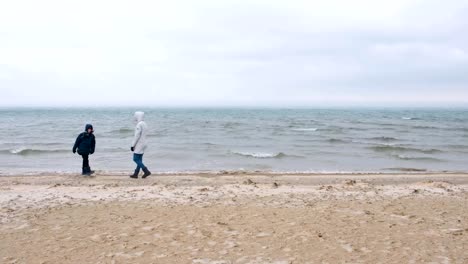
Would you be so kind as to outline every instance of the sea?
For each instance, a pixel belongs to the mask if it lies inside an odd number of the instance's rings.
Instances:
[[[96,139],[96,151],[90,158],[91,168],[99,172],[116,173],[130,172],[135,168],[130,147],[134,132],[133,113],[137,110],[145,112],[145,118],[149,129],[148,140],[149,144],[143,160],[154,173],[212,173],[229,172],[302,173],[407,173],[430,172],[468,172],[468,108],[445,109],[361,108],[304,109],[242,108],[16,108],[1,108],[0,121],[2,128],[0,139],[0,175],[55,173],[79,173],[81,169],[81,156],[72,153],[72,147],[78,134],[84,131],[85,124],[90,123],[94,126]]]

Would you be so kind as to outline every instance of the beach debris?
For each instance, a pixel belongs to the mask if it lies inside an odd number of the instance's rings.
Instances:
[[[319,190],[324,190],[329,191],[333,190],[333,186],[330,185],[326,186],[322,186],[324,185],[320,186]]]
[[[287,247],[283,248],[282,247],[282,251],[287,252],[291,252],[292,251],[291,248]]]
[[[92,241],[95,242],[102,242],[102,239],[100,235],[98,234],[96,234],[88,238]]]
[[[209,191],[209,189],[205,187],[198,190],[201,192],[205,192]]]
[[[443,190],[447,192],[452,192],[455,190],[450,187],[453,187],[453,184],[449,182],[443,181],[434,181],[430,180],[430,181],[423,182],[424,185],[427,185],[433,188],[435,188]]]
[[[256,237],[261,238],[271,236],[271,234],[269,234],[271,233],[261,232],[257,234]]]
[[[351,245],[349,244],[342,244],[341,246],[343,249],[349,253],[353,252],[353,249]]]
[[[2,259],[5,259],[3,260],[10,261],[7,263],[18,263],[18,259],[13,258],[11,257],[6,257]]]
[[[357,183],[356,180],[346,180],[345,183],[346,185],[350,185],[351,186],[356,184]]]
[[[421,192],[421,190],[419,189],[414,189],[413,192],[413,194],[417,194]]]
[[[147,226],[140,228],[144,231],[154,231],[156,228],[153,226]]]
[[[102,186],[103,188],[104,189],[116,187],[119,187],[119,184],[115,183],[110,183],[112,184],[105,184]]]
[[[455,236],[458,236],[463,235],[464,231],[468,230],[467,229],[463,230],[464,229],[450,229],[449,228],[448,233],[451,234]]]
[[[273,182],[272,187],[274,188],[278,188],[279,186],[280,185],[276,182]]]
[[[250,179],[246,179],[248,180],[244,181],[244,184],[249,185],[256,185],[256,183]]]
[[[146,190],[143,188],[139,189],[132,189],[127,191],[127,193],[129,193],[142,192]]]
[[[205,230],[201,230],[201,234],[205,237],[209,238],[212,237],[213,233],[212,231]]]
[[[196,259],[192,260],[192,263],[197,264],[225,264],[230,263],[232,262],[221,260],[215,260],[204,258],[206,259]]]

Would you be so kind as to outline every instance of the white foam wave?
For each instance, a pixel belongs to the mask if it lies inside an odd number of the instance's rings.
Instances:
[[[285,154],[281,152],[275,153],[257,152],[231,152],[234,154],[247,157],[260,158],[278,158],[286,156]]]
[[[319,129],[317,128],[298,128],[294,129],[291,130],[295,131],[316,131]]]

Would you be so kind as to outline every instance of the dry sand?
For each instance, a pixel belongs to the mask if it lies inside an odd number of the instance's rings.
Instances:
[[[89,178],[72,175],[14,176],[0,177],[0,263],[402,263],[468,263],[468,174],[360,175],[256,175],[250,174],[200,175],[162,175],[136,180],[121,176],[100,176]]]

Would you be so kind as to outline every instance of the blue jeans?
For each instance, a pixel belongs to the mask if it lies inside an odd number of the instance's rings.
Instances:
[[[133,161],[137,164],[136,171],[141,171],[139,170],[145,168],[145,165],[143,163],[143,154],[133,154]]]

